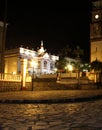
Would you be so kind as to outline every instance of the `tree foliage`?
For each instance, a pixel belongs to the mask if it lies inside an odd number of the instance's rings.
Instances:
[[[91,70],[94,70],[96,72],[102,71],[102,62],[101,62],[96,59],[95,61],[91,62]]]
[[[75,54],[76,59],[80,59],[80,57],[84,55],[84,51],[78,46],[76,46],[76,47],[73,51],[74,56]]]
[[[58,70],[64,70],[67,62],[65,58],[61,57],[58,59],[60,60],[56,62],[56,66]]]
[[[60,57],[70,57],[72,53],[71,54],[72,50],[71,47],[68,45],[63,48],[61,50],[59,54]]]
[[[73,59],[74,59],[78,60],[74,63],[72,63],[78,70],[80,63],[80,59],[79,61],[81,54],[82,56],[84,52],[83,51],[79,46],[75,46],[77,47],[74,49],[73,49],[68,45],[63,48],[62,49],[59,54],[59,61],[56,62],[56,67],[61,70],[64,70],[66,65],[69,64],[66,62],[68,62],[65,58],[65,57],[69,57],[69,58],[73,57]],[[73,56],[74,54],[74,57]]]

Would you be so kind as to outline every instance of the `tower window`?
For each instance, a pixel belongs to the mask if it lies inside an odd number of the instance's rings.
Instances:
[[[97,46],[96,48],[96,53],[97,51]]]

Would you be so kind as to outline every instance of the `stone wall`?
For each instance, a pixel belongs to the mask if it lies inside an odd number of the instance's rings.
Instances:
[[[52,90],[66,90],[75,89],[93,89],[93,88],[95,89],[96,87],[90,84],[94,84],[87,81],[89,80],[85,79],[80,79],[80,87],[78,88],[78,86],[77,82],[75,82],[74,81],[75,80],[76,80],[77,79],[71,79],[72,80],[73,80],[73,81],[74,83],[72,83],[68,82],[68,81],[68,79],[62,79],[61,82],[59,80],[57,83],[56,78],[36,78],[35,80],[34,78],[33,84],[33,88],[32,86],[32,82],[26,82],[26,86],[25,90],[22,90],[22,86],[21,82],[7,81],[0,81],[0,92],[7,91],[30,91],[34,90],[32,91],[37,91]],[[67,82],[63,82],[62,82],[62,80],[65,81]],[[69,80],[69,82],[70,81],[70,79],[69,78]]]
[[[37,78],[39,79],[35,79],[33,83],[33,89],[34,91],[38,91],[39,89],[39,91],[48,90],[63,90],[74,89],[78,86],[74,84],[75,85],[61,84],[57,82],[56,83],[56,78],[45,78],[47,79],[43,78],[45,79],[41,78],[42,79]],[[32,88],[32,83],[28,82],[26,84],[26,88],[27,90],[31,90]]]
[[[70,85],[57,83],[55,78],[50,78],[52,79],[47,78],[49,79],[45,78],[47,79],[35,79],[33,83],[33,91],[37,91],[52,90],[62,90],[75,89],[76,87],[76,85]],[[7,91],[21,91],[22,89],[21,82],[6,81],[0,81],[0,92]],[[31,91],[32,89],[32,82],[26,82],[26,89],[24,90],[28,91]]]
[[[20,91],[21,89],[21,82],[9,81],[0,81],[0,92],[9,91]]]

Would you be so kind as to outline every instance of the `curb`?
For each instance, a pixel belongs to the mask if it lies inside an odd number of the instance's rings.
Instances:
[[[102,95],[98,95],[96,96],[86,97],[80,98],[76,98],[62,99],[55,99],[41,100],[21,100],[23,99],[19,100],[9,100],[7,99],[5,100],[6,99],[0,100],[1,105],[2,104],[33,104],[37,103],[41,104],[45,103],[43,104],[48,104],[63,103],[76,103],[80,102],[93,101],[97,100],[102,99]]]

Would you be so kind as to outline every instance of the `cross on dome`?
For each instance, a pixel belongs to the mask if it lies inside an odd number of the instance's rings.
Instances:
[[[43,54],[45,51],[43,45],[43,41],[41,41],[41,45],[39,51],[38,49],[38,54]]]

